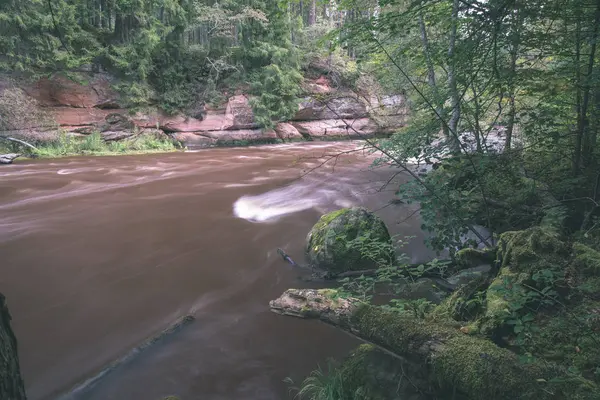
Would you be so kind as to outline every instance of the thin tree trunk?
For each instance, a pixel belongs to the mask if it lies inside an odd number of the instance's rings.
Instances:
[[[520,17],[520,13],[518,8],[515,4],[515,9],[513,12],[513,32],[512,45],[510,51],[510,64],[509,91],[509,100],[508,121],[506,129],[505,147],[505,151],[509,151],[512,145],[512,140],[516,116],[516,104],[515,99],[516,89],[516,85],[515,81],[516,77],[516,68],[520,42],[520,28],[521,24]]]
[[[591,156],[594,155],[597,142],[598,135],[598,131],[600,128],[600,88],[596,88],[594,92],[594,98],[593,113],[594,117],[591,122],[592,126],[589,133],[589,151]]]
[[[444,120],[441,122],[441,126],[444,137],[448,138],[449,136],[448,126],[445,122],[445,117],[443,107],[443,101],[440,96],[436,81],[435,71],[431,55],[429,42],[426,28],[422,12],[419,12],[419,21],[422,45],[427,67],[428,74],[427,75],[430,88],[434,97],[434,102],[436,109],[436,114]]]
[[[308,16],[308,26],[312,26],[316,24],[317,13],[316,0],[311,0]]]
[[[11,328],[11,317],[6,304],[5,297],[0,293],[0,399],[5,400],[26,400],[24,385],[20,370],[17,347],[17,340]]]
[[[449,41],[448,54],[449,63],[448,68],[448,82],[451,98],[451,103],[452,111],[449,123],[449,128],[453,137],[451,147],[454,152],[458,152],[460,151],[458,127],[461,115],[460,100],[460,96],[457,85],[456,76],[456,69],[455,50],[457,33],[459,8],[460,0],[453,0],[453,7],[451,19],[451,28]]]
[[[471,85],[471,89],[473,94],[474,112],[474,116],[473,131],[475,136],[476,142],[476,149],[478,153],[483,153],[482,144],[482,132],[480,122],[481,111],[481,107],[479,101],[479,94],[476,89],[474,80]]]
[[[597,0],[592,39],[590,47],[587,70],[583,92],[582,102],[575,147],[575,153],[573,163],[573,171],[574,175],[578,175],[581,164],[582,153],[587,155],[588,149],[582,146],[586,139],[589,122],[588,114],[588,110],[591,91],[591,82],[594,70],[595,55],[596,49],[596,44],[600,22],[600,0]]]

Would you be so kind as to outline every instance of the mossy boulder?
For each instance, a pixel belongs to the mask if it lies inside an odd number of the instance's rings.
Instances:
[[[454,256],[454,269],[455,271],[477,267],[483,265],[492,265],[496,258],[496,249],[482,249],[466,248],[458,251]]]
[[[439,305],[433,310],[432,315],[433,319],[438,317],[447,318],[458,321],[470,321],[475,319],[483,313],[484,309],[484,302],[485,292],[489,285],[489,279],[488,275],[481,275],[466,284],[461,286],[456,290]]]
[[[514,306],[526,302],[527,293],[536,289],[543,289],[543,282],[535,281],[534,276],[537,272],[546,271],[557,276],[563,273],[568,265],[571,251],[569,245],[560,239],[553,230],[536,227],[526,230],[506,232],[500,236],[497,257],[500,263],[500,268],[499,272],[486,291],[486,313],[478,322],[481,333],[492,336],[501,332],[513,313]]]
[[[580,243],[573,243],[573,252],[574,258],[572,264],[573,268],[585,276],[600,276],[600,253],[592,248]]]
[[[564,268],[571,251],[570,246],[562,240],[554,231],[540,227],[534,227],[529,229],[520,231],[511,231],[503,233],[500,237],[497,254],[497,257],[501,264],[501,268],[506,268],[514,272],[523,272],[532,273],[542,269],[555,268]]]
[[[314,266],[336,274],[348,271],[364,270],[377,268],[383,262],[390,263],[395,257],[389,232],[383,221],[373,213],[364,208],[345,208],[323,215],[311,230],[306,239],[306,252],[309,262]]]

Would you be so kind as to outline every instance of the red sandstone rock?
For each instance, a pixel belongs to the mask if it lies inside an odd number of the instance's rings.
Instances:
[[[33,84],[22,87],[29,95],[37,100],[41,106],[50,107],[59,107],[61,106],[83,108],[118,108],[118,103],[119,95],[112,87],[108,76],[101,74],[96,74],[92,76],[82,76],[83,79],[90,79],[83,84],[79,83],[60,75],[55,76],[50,79],[41,79]]]
[[[230,98],[227,105],[225,116],[226,121],[231,121],[231,125],[228,129],[251,129],[258,128],[258,124],[255,123],[254,118],[253,111],[249,103],[247,95],[237,95]]]
[[[333,98],[323,101],[312,99],[308,99],[300,104],[299,110],[292,120],[301,121],[347,118],[361,118],[367,116],[367,107],[359,100],[354,96],[347,95]]]
[[[362,118],[358,119],[337,119],[295,122],[291,124],[298,130],[300,134],[313,137],[337,137],[341,138],[348,137],[360,137],[360,135],[370,136],[378,132],[378,127],[375,122],[368,118]]]
[[[275,128],[275,131],[278,137],[283,140],[299,140],[303,138],[299,131],[293,125],[289,123],[282,122],[277,124]]]
[[[96,125],[104,123],[107,116],[116,112],[126,114],[126,110],[107,110],[95,108],[84,108],[62,107],[49,107],[47,109],[53,116],[57,124],[61,126],[77,126]]]

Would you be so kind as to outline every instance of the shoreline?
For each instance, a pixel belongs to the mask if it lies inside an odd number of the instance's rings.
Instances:
[[[359,141],[364,143],[364,138],[356,137],[338,137],[322,138],[318,138],[295,140],[258,140],[218,142],[212,145],[205,146],[199,145],[189,145],[179,144],[179,148],[175,144],[173,148],[138,150],[110,151],[98,151],[66,152],[63,154],[49,154],[44,151],[33,156],[29,155],[22,155],[15,159],[12,164],[16,164],[28,161],[58,159],[76,157],[108,157],[137,155],[158,154],[169,154],[181,152],[191,152],[214,149],[266,146],[307,143],[315,143],[322,142],[326,143]],[[383,138],[386,136],[373,136],[368,139],[376,139]]]

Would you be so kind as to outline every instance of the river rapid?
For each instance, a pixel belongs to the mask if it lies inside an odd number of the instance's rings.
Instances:
[[[184,315],[193,314],[196,320],[143,352],[131,362],[117,368],[88,391],[66,397],[75,400],[158,400],[173,393],[183,400],[289,399],[288,385],[282,381],[288,376],[298,383],[319,364],[324,367],[328,357],[342,358],[359,342],[355,339],[322,323],[282,317],[269,312],[268,303],[289,287],[316,287],[298,278],[308,274],[285,263],[276,251],[279,246],[298,262],[303,262],[304,236],[323,213],[347,206],[362,205],[378,212],[393,233],[415,237],[405,249],[414,263],[434,257],[424,246],[419,218],[414,206],[388,205],[398,184],[410,178],[388,167],[370,168],[375,155],[360,150],[360,142],[328,142],[203,150],[195,152],[111,157],[86,157],[30,161],[0,167],[0,291],[6,295],[18,341],[22,370],[30,400],[54,399]]]

